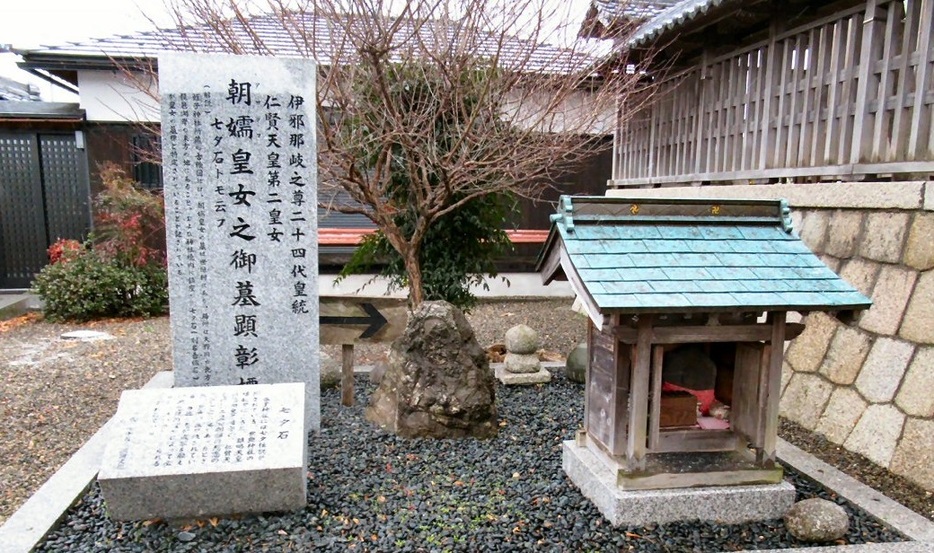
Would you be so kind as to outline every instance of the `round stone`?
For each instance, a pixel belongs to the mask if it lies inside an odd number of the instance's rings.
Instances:
[[[507,351],[511,353],[524,354],[531,354],[537,352],[540,346],[538,333],[533,329],[526,325],[518,325],[509,329],[505,335],[505,343]]]
[[[588,349],[587,344],[582,342],[578,344],[568,353],[565,368],[565,374],[569,381],[580,383],[585,383],[587,365],[588,363]]]
[[[786,527],[793,536],[801,541],[812,542],[830,542],[842,538],[848,530],[849,520],[847,513],[841,506],[833,502],[818,498],[813,498],[798,502],[787,512],[784,518]]]

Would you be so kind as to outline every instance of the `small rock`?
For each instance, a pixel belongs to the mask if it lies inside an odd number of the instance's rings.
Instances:
[[[320,389],[324,390],[337,387],[341,384],[342,370],[341,362],[335,359],[324,351],[320,351],[319,362],[319,369]]]
[[[796,502],[784,517],[786,528],[797,539],[808,542],[829,542],[841,538],[846,534],[849,524],[849,519],[845,510],[839,505],[830,501],[818,498],[814,498]]]
[[[61,338],[65,340],[92,341],[113,339],[113,336],[105,332],[86,330],[78,330],[61,334]]]
[[[505,357],[505,368],[508,372],[524,374],[527,373],[538,373],[541,369],[538,353],[522,354],[508,352]]]
[[[177,536],[179,541],[184,542],[188,542],[193,541],[197,536],[193,533],[185,531],[181,531]]]
[[[533,329],[526,325],[518,325],[509,329],[505,335],[505,343],[508,353],[529,354],[536,353],[540,346],[538,333]]]
[[[568,380],[578,383],[585,383],[587,364],[588,366],[588,348],[586,343],[582,342],[577,345],[568,353],[565,368],[565,374]]]

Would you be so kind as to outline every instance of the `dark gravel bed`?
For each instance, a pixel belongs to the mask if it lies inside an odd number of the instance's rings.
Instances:
[[[160,522],[114,523],[106,518],[96,485],[71,511],[38,551],[124,552],[137,551],[524,551],[724,551],[802,546],[787,533],[781,519],[733,526],[694,522],[613,529],[569,481],[561,469],[561,441],[570,438],[582,419],[583,388],[558,376],[549,386],[497,388],[501,430],[496,438],[484,441],[404,440],[381,431],[363,419],[362,408],[373,387],[364,381],[357,387],[356,408],[339,407],[339,390],[328,390],[322,394],[322,433],[310,439],[308,507],[300,512],[247,516],[180,527]],[[819,496],[841,503],[851,515],[850,529],[843,543],[899,541],[904,538],[840,498],[830,495],[808,480],[788,470],[788,477],[798,489],[798,499]]]

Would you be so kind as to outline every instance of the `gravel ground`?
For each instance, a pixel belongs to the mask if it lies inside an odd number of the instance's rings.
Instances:
[[[570,438],[581,419],[583,404],[582,386],[560,377],[547,386],[497,388],[500,427],[498,436],[489,440],[405,440],[381,431],[363,419],[363,403],[374,387],[360,385],[355,408],[340,408],[338,390],[327,390],[322,397],[322,432],[310,439],[308,507],[298,512],[249,516],[182,528],[164,523],[115,523],[104,516],[102,501],[96,490],[84,498],[38,551],[123,552],[164,551],[426,551],[722,551],[797,546],[780,519],[740,525],[689,522],[613,529],[561,471],[561,442]],[[903,539],[844,501],[823,492],[811,482],[791,475],[800,499],[818,496],[839,502],[850,514],[850,529],[842,543],[898,541]]]
[[[140,387],[156,372],[170,368],[168,318],[134,321],[107,321],[81,325],[59,325],[42,322],[13,325],[0,323],[0,366],[5,371],[0,383],[0,411],[5,422],[0,431],[0,523],[6,520],[62,463],[113,414],[121,390]],[[506,329],[522,322],[541,331],[545,349],[564,353],[585,336],[585,320],[571,311],[568,300],[482,303],[468,316],[483,347],[501,341]],[[934,520],[934,498],[921,489],[862,458],[783,421],[781,432],[783,437]],[[595,525],[599,517],[563,496],[579,497],[560,475],[560,459],[552,448],[531,452],[538,474],[549,473],[548,480],[538,485],[563,491],[528,495],[527,500],[546,496],[577,515],[560,514],[575,522],[526,521],[519,533],[533,526],[551,537],[550,527],[574,528],[574,524]],[[319,520],[299,532],[295,529],[283,530],[292,545],[318,531],[321,539],[340,538],[332,544],[349,545],[341,540],[353,533],[348,528],[333,534],[334,521],[354,527],[353,518],[363,519],[388,510],[372,510],[381,503],[363,490],[370,501],[354,500],[358,507],[365,502],[367,508],[353,513],[322,506],[340,498],[320,498],[314,500],[334,516],[306,511],[306,515]],[[563,397],[568,411],[552,415],[553,420],[528,436],[533,443],[551,435],[555,443],[579,426],[581,389],[560,380],[549,397]],[[358,432],[331,435],[335,449],[358,433],[387,450],[381,453],[392,466],[411,464],[407,454],[419,456],[432,442],[396,442],[388,436]],[[489,461],[477,460],[477,468],[455,461],[459,469],[428,464],[436,484],[422,484],[417,510],[427,502],[438,501],[431,487],[438,486],[442,497],[460,487],[444,479],[458,471],[481,474]],[[512,434],[512,429],[524,427],[521,401],[514,404],[525,392],[499,387],[498,392],[507,429],[496,442],[525,440],[524,434]],[[336,390],[324,395],[325,436],[339,428],[355,427],[368,428],[356,410],[337,410]],[[115,335],[113,340],[90,342],[68,342],[58,338],[61,333],[80,328],[99,330]],[[358,363],[369,363],[386,354],[384,346],[357,347]],[[499,490],[509,490],[511,472],[498,460],[496,476],[501,480]],[[122,527],[109,537],[145,533],[145,527]],[[370,467],[349,448],[344,459],[352,466]],[[440,455],[438,450],[452,448],[451,442],[441,442],[432,457],[453,459],[461,455]],[[484,505],[498,505],[506,500],[489,494]],[[358,405],[364,404],[368,388],[358,386]],[[317,476],[322,483],[338,477],[329,473]],[[482,447],[478,450],[465,458],[482,459]],[[86,508],[94,508],[94,492],[86,500]],[[393,542],[382,542],[379,532],[376,540],[394,550]],[[598,534],[611,542],[622,538]],[[429,509],[437,519],[444,512]],[[171,529],[158,530],[170,538]],[[534,406],[537,397],[524,398]],[[267,519],[274,526],[278,517]],[[330,466],[323,459],[318,466]],[[342,498],[337,505],[352,499]]]

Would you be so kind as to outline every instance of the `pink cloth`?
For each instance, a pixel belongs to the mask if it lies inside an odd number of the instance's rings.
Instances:
[[[699,417],[697,424],[701,429],[708,430],[714,430],[718,429],[725,430],[730,429],[730,422],[727,420],[723,420],[713,417],[703,416],[705,417]]]
[[[702,415],[708,415],[711,406],[715,400],[715,393],[713,389],[707,390],[694,390],[675,385],[667,382],[662,382],[662,392],[669,392],[678,391],[687,392],[695,396],[699,403],[699,410]]]

